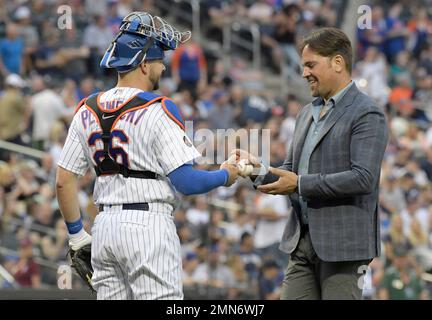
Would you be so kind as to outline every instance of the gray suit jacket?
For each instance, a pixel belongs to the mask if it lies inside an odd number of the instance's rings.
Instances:
[[[379,220],[377,210],[379,181],[381,165],[388,139],[388,129],[385,115],[372,99],[360,92],[354,84],[336,105],[326,121],[310,159],[309,173],[301,177],[301,194],[308,204],[308,217],[310,234],[313,246],[319,258],[325,261],[346,261],[370,259],[380,254],[380,243]],[[285,161],[281,168],[297,173],[301,151],[307,132],[312,120],[312,104],[307,104],[300,112],[297,118],[294,136]],[[300,235],[299,211],[300,213],[299,194],[295,193],[290,196],[293,208],[282,238],[280,249],[288,253],[293,252],[297,245]],[[271,174],[267,174],[263,182],[264,185],[278,179]]]

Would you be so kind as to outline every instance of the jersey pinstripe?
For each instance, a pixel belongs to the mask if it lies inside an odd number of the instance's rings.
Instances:
[[[130,169],[137,170],[148,170],[159,174],[161,179],[155,180],[131,178],[126,178],[121,175],[101,176],[97,178],[94,191],[94,200],[96,204],[118,204],[144,202],[169,204],[174,206],[176,199],[173,187],[166,176],[176,168],[201,156],[193,145],[185,143],[185,139],[189,140],[184,132],[165,112],[160,103],[155,103],[145,108],[130,112],[121,117],[115,126],[115,130],[121,132],[121,138],[113,138],[112,144],[114,148],[121,148],[127,156],[127,162]],[[101,140],[97,140],[94,146],[89,146],[89,138],[93,133],[101,130],[94,116],[84,105],[78,111],[72,121],[68,134],[58,165],[81,176],[87,171],[89,167],[93,167],[96,163],[93,157],[95,152],[104,148]],[[134,88],[122,88],[116,87],[102,94],[100,100],[101,106],[117,106],[142,91]],[[121,152],[117,157],[116,161],[123,161]]]
[[[170,215],[164,214],[145,213],[131,210],[123,211],[112,211],[108,210],[97,216],[92,229],[92,263],[94,270],[92,279],[93,285],[97,291],[98,299],[114,300],[123,300],[142,299],[146,300],[165,299],[183,299],[181,276],[182,266],[180,244],[173,219]]]

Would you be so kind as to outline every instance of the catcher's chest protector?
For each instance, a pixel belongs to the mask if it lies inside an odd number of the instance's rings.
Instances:
[[[102,93],[91,95],[83,104],[92,112],[99,124],[102,130],[103,154],[103,158],[95,167],[96,176],[105,175],[121,174],[125,177],[131,177],[145,179],[157,179],[157,175],[153,172],[149,171],[142,171],[132,170],[123,165],[116,162],[109,154],[109,147],[111,143],[111,133],[117,122],[124,114],[131,111],[147,107],[156,102],[163,100],[165,98],[161,96],[151,100],[147,100],[138,96],[135,96],[113,110],[107,110],[101,107],[99,103],[99,98]]]

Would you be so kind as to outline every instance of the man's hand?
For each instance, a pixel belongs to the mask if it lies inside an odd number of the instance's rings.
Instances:
[[[283,195],[288,195],[293,193],[296,191],[298,183],[298,177],[295,173],[288,171],[270,167],[268,171],[280,177],[279,178],[278,181],[269,184],[263,185],[258,186],[257,189],[261,192],[274,195],[278,194]]]
[[[258,158],[246,151],[241,149],[235,149],[230,153],[230,157],[229,159],[235,158],[236,163],[237,163],[241,160],[247,160],[247,163],[253,165],[254,169],[252,173],[250,175],[252,179],[259,175],[264,175],[267,173],[267,169],[263,166],[261,162]]]
[[[71,260],[71,267],[74,268],[77,273],[90,289],[93,293],[94,291],[91,280],[93,273],[93,269],[91,263],[91,242],[92,238],[83,228],[77,235],[77,236],[71,234],[69,242],[70,250],[69,252]]]
[[[92,239],[91,235],[90,235],[84,230],[77,234],[80,236],[76,237],[70,237],[69,241],[69,245],[72,250],[76,251],[81,248],[88,244],[90,244]]]
[[[254,156],[248,152],[244,150],[240,149],[235,149],[231,151],[229,160],[230,159],[234,156],[235,156],[237,162],[244,159],[248,160],[250,164],[251,164],[255,167],[260,167],[261,165],[261,163],[258,158]]]
[[[224,169],[228,171],[229,175],[227,182],[227,183],[224,185],[228,187],[232,185],[236,180],[238,176],[238,169],[235,164],[232,164],[232,162],[229,158],[228,160],[222,163],[220,167],[220,169]]]

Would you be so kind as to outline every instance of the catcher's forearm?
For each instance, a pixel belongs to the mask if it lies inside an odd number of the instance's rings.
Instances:
[[[59,204],[60,210],[66,222],[68,230],[71,261],[72,261],[71,266],[75,269],[78,274],[93,292],[95,292],[91,280],[93,273],[93,269],[91,263],[91,237],[83,228],[79,207],[77,185],[78,180],[75,174],[60,167],[58,167],[57,172],[56,187],[56,191]]]
[[[80,211],[78,199],[78,193],[77,188],[78,180],[77,175],[58,166],[57,172],[56,183],[56,192],[60,210],[66,222],[70,223],[76,221],[80,219]]]

